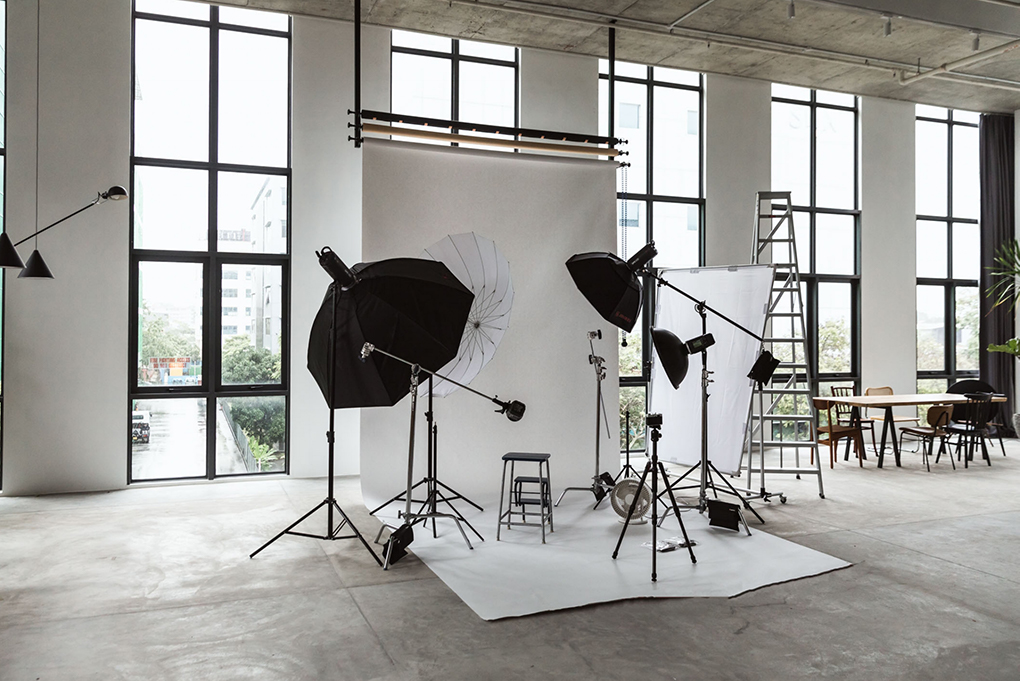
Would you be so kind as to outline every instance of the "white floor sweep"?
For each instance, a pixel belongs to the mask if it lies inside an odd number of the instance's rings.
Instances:
[[[611,557],[623,524],[606,500],[593,512],[591,494],[571,491],[554,511],[555,530],[542,545],[540,527],[503,527],[500,542],[495,541],[498,499],[474,499],[487,509],[482,514],[460,501],[457,507],[486,540],[482,543],[466,528],[475,549],[469,551],[452,520],[438,520],[438,538],[433,539],[431,527],[416,526],[410,549],[482,619],[492,620],[624,599],[656,597],[731,597],[759,587],[815,575],[849,566],[847,562],[760,531],[758,523],[751,517],[751,535],[708,527],[708,518],[692,510],[682,513],[688,534],[694,540],[697,563],[692,565],[686,548],[657,554],[657,583],[651,583],[651,549],[641,545],[651,540],[651,524],[629,526],[617,560]],[[678,522],[670,517],[659,530],[659,540],[680,535]],[[394,523],[399,503],[380,511],[379,518]]]

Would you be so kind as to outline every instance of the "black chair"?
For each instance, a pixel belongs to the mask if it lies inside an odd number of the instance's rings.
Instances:
[[[975,447],[980,446],[983,457],[990,467],[991,463],[985,443],[985,439],[988,435],[988,423],[992,416],[995,406],[992,401],[993,393],[966,393],[968,402],[954,406],[953,420],[947,428],[948,433],[957,437],[956,450],[958,459],[963,449],[963,461],[966,468],[974,453]],[[963,407],[967,419],[957,417],[957,413]]]
[[[984,393],[997,393],[994,387],[987,383],[976,379],[964,379],[948,387],[947,392],[951,394]],[[1001,409],[993,406],[992,413],[986,428],[987,433],[986,437],[995,437],[999,442],[1002,453],[1006,455],[1001,432],[1004,426],[1001,420]],[[953,415],[953,421],[967,421],[970,415],[966,404],[957,405]]]
[[[920,426],[907,427],[902,429],[901,433],[908,433],[917,437],[920,442],[923,459],[927,469],[930,473],[930,466],[929,459],[932,454],[935,438],[941,442],[936,458],[937,463],[942,454],[946,452],[947,441],[950,435],[947,428],[954,410],[953,405],[937,405],[929,408],[927,415],[928,427]],[[948,457],[955,471],[955,463],[951,451]]]

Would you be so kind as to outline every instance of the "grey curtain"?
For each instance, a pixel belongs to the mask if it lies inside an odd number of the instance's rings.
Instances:
[[[980,117],[979,137],[981,204],[980,219],[981,241],[980,309],[981,317],[979,337],[980,377],[998,391],[1007,394],[1007,401],[1001,411],[1004,434],[1014,435],[1010,416],[1014,413],[1013,394],[1015,358],[1007,353],[991,353],[984,350],[989,343],[1003,343],[1015,335],[1013,315],[1005,305],[992,308],[992,301],[984,293],[992,284],[988,269],[993,265],[995,252],[1002,243],[1014,238],[1014,184],[1015,178],[1014,119],[1012,115],[984,115]]]

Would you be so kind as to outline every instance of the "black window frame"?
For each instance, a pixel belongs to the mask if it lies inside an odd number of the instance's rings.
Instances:
[[[207,217],[207,249],[201,252],[136,248],[134,210],[129,213],[129,286],[128,425],[135,400],[144,399],[204,399],[206,411],[206,471],[198,476],[133,479],[133,452],[129,428],[127,435],[127,484],[184,480],[205,480],[290,473],[290,301],[291,237],[287,233],[285,253],[239,253],[218,250],[218,174],[226,172],[272,175],[285,178],[287,185],[287,223],[291,223],[292,169],[292,82],[287,83],[287,167],[277,167],[222,163],[219,158],[219,39],[222,30],[284,38],[288,45],[288,80],[292,81],[293,59],[293,19],[289,17],[287,31],[220,22],[218,5],[209,5],[209,19],[193,19],[138,11],[132,2],[132,28],[141,19],[209,29],[209,136],[207,161],[193,161],[135,156],[135,107],[132,99],[130,135],[130,183],[134,187],[136,168],[140,166],[200,170],[207,173],[208,208]],[[138,383],[139,324],[139,273],[141,265],[147,262],[200,264],[203,270],[202,313],[202,372],[200,385],[143,386]],[[282,293],[281,376],[279,384],[223,384],[221,372],[222,322],[222,270],[225,265],[280,267]],[[216,418],[218,402],[222,397],[283,397],[285,402],[285,424],[283,470],[222,474],[216,472]],[[135,34],[132,30],[131,83],[136,79]]]
[[[915,359],[916,381],[919,387],[921,380],[946,380],[947,388],[962,379],[979,379],[979,369],[958,370],[956,358],[956,293],[961,288],[973,288],[980,297],[980,283],[978,279],[964,279],[955,277],[953,270],[953,234],[954,224],[980,225],[979,218],[954,217],[953,194],[953,145],[954,131],[961,127],[978,129],[980,124],[955,120],[955,110],[950,108],[945,119],[915,114],[915,122],[939,123],[947,126],[947,156],[946,215],[937,216],[922,214],[915,214],[915,229],[918,221],[935,222],[946,226],[946,251],[947,261],[946,278],[916,277],[916,286],[943,287],[944,336],[943,341],[944,361],[942,371],[916,369],[916,354]],[[915,354],[917,349],[916,324],[915,320]],[[979,314],[979,332],[982,319]]]
[[[807,213],[810,245],[807,267],[799,260],[800,276],[806,298],[804,307],[809,356],[812,364],[813,383],[811,387],[813,394],[819,395],[822,384],[852,383],[857,391],[861,391],[861,317],[860,294],[861,248],[860,171],[860,98],[855,95],[853,107],[818,101],[816,89],[811,89],[808,100],[773,95],[770,102],[803,106],[809,109],[810,130],[809,141],[809,205],[792,205],[795,227],[799,216]],[[854,118],[853,191],[854,209],[829,208],[817,205],[817,114],[819,109],[853,112]],[[819,365],[818,286],[824,283],[850,284],[850,372],[821,372]],[[821,273],[816,272],[816,224],[819,215],[853,215],[854,233],[854,273],[849,275]],[[799,258],[803,256],[803,244],[797,244]],[[789,188],[773,187],[778,191],[785,191]]]
[[[654,207],[656,203],[671,203],[698,207],[698,266],[704,266],[706,237],[705,166],[705,109],[704,105],[705,77],[703,73],[685,70],[698,75],[698,86],[655,79],[655,66],[635,64],[645,69],[644,77],[614,74],[614,82],[637,84],[645,87],[646,128],[645,135],[646,160],[645,175],[645,191],[617,190],[618,216],[616,220],[618,230],[623,225],[622,201],[632,205],[637,204],[645,213],[645,244],[654,240]],[[698,121],[698,197],[654,193],[654,138],[655,88],[668,88],[698,93],[699,102]],[[649,278],[644,278],[641,326],[633,330],[630,335],[640,334],[642,345],[641,374],[619,377],[619,389],[637,388],[645,390],[646,406],[649,397],[648,388],[651,378],[652,354],[651,331],[656,303],[657,288]],[[599,81],[610,81],[604,59],[600,68]],[[642,423],[644,414],[632,416],[632,423]],[[602,129],[599,134],[608,135],[617,133]],[[627,138],[624,128],[618,136]],[[629,167],[620,172],[629,172]]]
[[[460,39],[450,38],[452,48],[449,52],[394,45],[391,31],[390,62],[390,73],[393,67],[392,56],[397,53],[433,58],[445,59],[451,62],[451,104],[449,121],[460,121],[459,113],[460,101],[459,93],[460,73],[460,65],[465,62],[510,68],[514,69],[514,127],[520,127],[520,48],[515,47],[515,56],[513,61],[461,54],[460,49]],[[392,81],[390,85],[391,113],[409,113],[407,112],[392,112]],[[449,131],[456,134],[461,129],[454,127]],[[482,124],[485,121],[470,121]]]

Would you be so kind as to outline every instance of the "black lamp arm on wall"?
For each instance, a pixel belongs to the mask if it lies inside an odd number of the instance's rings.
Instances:
[[[13,244],[7,233],[0,233],[0,267],[22,269],[19,278],[54,278],[37,250],[31,255],[27,264],[23,263],[16,249],[17,246],[60,224],[97,204],[108,200],[119,201],[127,198],[128,194],[124,187],[117,185],[111,187],[105,192],[98,193],[95,199],[83,207]]]

